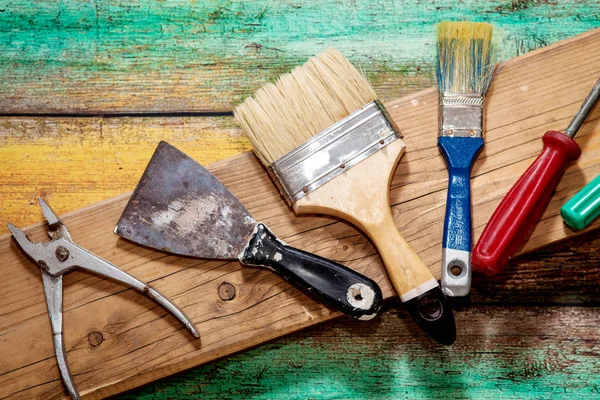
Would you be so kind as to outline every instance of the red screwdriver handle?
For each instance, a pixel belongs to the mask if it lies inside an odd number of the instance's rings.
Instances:
[[[555,131],[547,131],[543,137],[543,148],[542,152],[535,161],[519,179],[506,195],[492,216],[473,250],[471,261],[473,270],[489,275],[497,274],[507,265],[510,259],[525,243],[544,213],[558,184],[565,172],[570,162],[578,159],[581,154],[581,148],[575,141],[563,133]]]

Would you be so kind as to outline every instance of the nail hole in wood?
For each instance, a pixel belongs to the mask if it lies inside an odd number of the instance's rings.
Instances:
[[[231,283],[227,282],[224,282],[219,285],[218,290],[218,294],[220,299],[224,301],[229,301],[235,298],[236,292],[235,288]]]
[[[89,342],[92,347],[96,347],[100,345],[103,341],[104,339],[102,333],[98,331],[93,331],[88,334],[88,340]]]

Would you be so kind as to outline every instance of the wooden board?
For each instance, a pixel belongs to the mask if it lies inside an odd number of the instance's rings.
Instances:
[[[481,275],[474,275],[472,291],[466,302],[455,309],[455,316],[460,327],[458,341],[452,348],[440,351],[440,347],[397,318],[405,314],[398,301],[390,302],[374,323],[365,325],[344,317],[317,327],[304,330],[260,347],[145,386],[118,396],[120,400],[150,400],[201,397],[205,399],[279,399],[302,400],[306,398],[389,399],[409,398],[424,399],[536,399],[549,398],[555,400],[596,399],[600,384],[597,372],[600,360],[597,322],[600,300],[597,295],[600,276],[600,238],[596,231],[557,243],[522,257],[509,270],[491,279]]]
[[[410,0],[379,2],[366,0],[329,2],[325,7],[320,0],[275,1],[271,0],[153,1],[98,0],[91,2],[78,2],[18,0],[0,3],[0,18],[0,109],[7,113],[38,113],[90,114],[228,111],[259,87],[330,46],[338,48],[354,62],[363,67],[382,98],[393,99],[434,84],[434,25],[442,19],[490,21],[501,30],[502,56],[506,59],[597,27],[600,5],[594,1],[567,0],[555,1],[517,0],[463,0],[459,2]]]
[[[126,201],[126,195],[67,215],[65,219],[76,242],[113,262],[137,277],[150,282],[176,302],[197,324],[203,339],[193,342],[175,320],[149,300],[116,284],[76,272],[65,277],[65,340],[72,372],[82,393],[92,398],[110,395],[337,316],[304,296],[268,272],[242,267],[238,264],[180,258],[154,252],[123,241],[110,234]],[[474,215],[477,235],[500,198],[541,149],[540,137],[546,129],[564,128],[600,72],[600,55],[595,51],[600,43],[600,29],[504,63],[489,94],[487,145],[474,170]],[[6,361],[0,365],[0,398],[12,395],[22,398],[59,396],[63,394],[55,363],[39,271],[19,250],[9,237],[0,237],[0,269],[5,277],[0,308],[0,352]],[[408,150],[395,175],[391,192],[397,226],[435,272],[439,261],[441,229],[445,196],[445,168],[436,148],[436,103],[434,90],[428,90],[386,104],[405,135]],[[387,297],[393,295],[378,257],[367,240],[350,226],[327,218],[295,218],[282,201],[260,165],[252,155],[246,154],[213,165],[210,169],[236,194],[258,219],[265,221],[280,236],[293,245],[343,262],[371,276],[381,284]],[[573,234],[562,226],[556,213],[563,200],[600,172],[599,110],[596,110],[577,139],[585,151],[578,164],[569,169],[542,223],[527,246],[528,250]],[[231,301],[220,300],[217,288],[224,282],[232,283],[237,296]],[[45,239],[45,227],[37,225],[28,230],[34,240]],[[411,321],[404,321],[415,333],[420,334]]]
[[[185,374],[119,397],[120,400],[184,399],[189,398],[242,400],[251,399],[287,399],[291,400],[318,399],[415,399],[419,400],[472,399],[597,399],[600,380],[597,372],[600,367],[600,336],[596,327],[600,321],[600,309],[596,307],[524,307],[475,306],[456,313],[457,321],[462,327],[457,342],[449,352],[415,334],[408,325],[398,323],[398,308],[391,308],[374,323],[367,325],[344,319],[298,333],[255,350],[195,369]]]
[[[18,226],[26,226],[43,219],[36,197],[40,195],[46,196],[56,212],[61,213],[85,207],[130,191],[136,184],[159,141],[163,140],[185,149],[187,153],[204,165],[251,150],[251,146],[238,127],[231,116],[208,116],[202,117],[160,116],[104,118],[96,117],[48,117],[32,116],[0,117],[0,234],[7,233],[6,223],[11,222]]]

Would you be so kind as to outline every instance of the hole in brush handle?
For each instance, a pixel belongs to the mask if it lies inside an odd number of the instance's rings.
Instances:
[[[449,345],[453,344],[456,339],[456,328],[452,309],[446,297],[439,286],[437,286],[403,303],[413,318],[421,328],[426,333],[433,339],[442,344]]]

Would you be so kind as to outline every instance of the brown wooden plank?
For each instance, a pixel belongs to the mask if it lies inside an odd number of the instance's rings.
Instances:
[[[598,305],[600,300],[598,296],[598,286],[600,282],[600,232],[596,230],[564,241],[558,242],[514,259],[504,271],[493,277],[475,274],[470,295],[463,301],[458,301],[454,304],[461,306],[485,305],[521,305],[525,304],[532,305]]]
[[[345,318],[280,339],[257,349],[216,362],[119,397],[120,400],[193,398],[242,400],[258,398],[269,399],[341,398],[350,400],[377,399],[530,399],[597,399],[600,382],[597,372],[600,367],[600,337],[596,328],[600,320],[598,307],[475,307],[455,312],[459,329],[457,342],[450,351],[432,342],[406,324],[399,322],[397,316],[399,309],[394,307],[381,314],[376,323],[367,325]]]
[[[200,341],[193,341],[177,322],[149,300],[116,284],[77,271],[65,277],[65,341],[72,372],[82,393],[92,398],[110,395],[337,316],[293,289],[269,272],[242,267],[238,264],[175,257],[145,249],[119,239],[111,233],[126,201],[127,195],[66,215],[65,220],[76,242],[113,262],[142,280],[150,282],[172,299],[194,320],[202,334]],[[488,128],[486,149],[475,167],[474,192],[474,218],[478,233],[501,197],[542,147],[539,139],[547,128],[563,128],[597,77],[600,66],[600,54],[594,51],[600,43],[600,29],[503,64],[490,93],[487,116]],[[22,398],[64,396],[55,363],[39,271],[19,250],[7,235],[0,239],[0,270],[5,278],[0,307],[0,352],[6,361],[0,365],[0,398],[12,395]],[[388,103],[389,110],[404,132],[408,150],[395,175],[391,192],[397,226],[435,272],[438,268],[446,175],[445,168],[436,148],[436,96],[432,89]],[[389,283],[376,254],[367,240],[350,226],[327,218],[295,217],[281,199],[261,166],[250,153],[214,164],[209,168],[236,194],[258,219],[265,222],[290,244],[343,262],[369,275],[380,283],[387,297],[392,295]],[[525,251],[574,234],[563,227],[556,212],[563,200],[600,172],[599,110],[596,110],[577,139],[585,151],[579,162],[568,171],[543,221]],[[221,301],[217,294],[218,286],[225,281],[232,283],[238,293],[233,301]],[[38,225],[27,230],[34,240],[45,239],[45,227]],[[98,347],[98,335],[99,331],[105,339]]]

